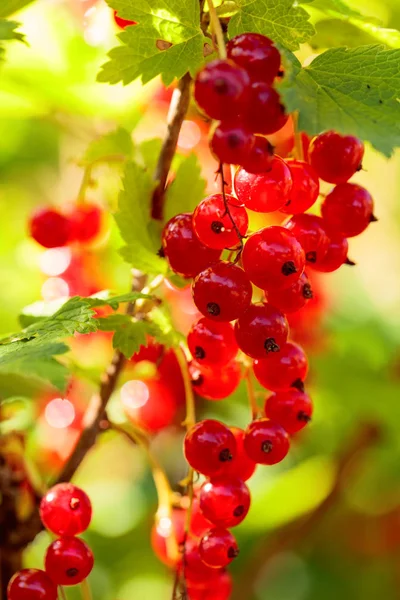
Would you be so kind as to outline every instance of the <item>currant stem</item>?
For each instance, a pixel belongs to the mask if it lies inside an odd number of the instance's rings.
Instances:
[[[224,60],[227,58],[227,54],[224,36],[220,21],[217,14],[212,0],[207,0],[207,2],[209,9],[211,28],[214,35],[217,41],[218,53],[220,58]]]
[[[304,161],[304,154],[301,133],[298,126],[299,116],[298,110],[293,113],[294,136],[295,144],[294,150],[295,154],[295,158],[298,160]]]
[[[93,163],[92,163],[85,167],[80,188],[77,197],[76,205],[81,205],[85,203],[86,190],[90,187],[91,183],[92,175]]]
[[[85,600],[92,600],[93,597],[92,596],[91,589],[87,578],[81,584],[81,591],[82,599]]]
[[[184,384],[186,407],[186,415],[184,423],[183,423],[188,431],[196,424],[195,403],[190,374],[188,368],[188,363],[184,346],[182,345],[174,351],[180,368]]]
[[[245,374],[244,378],[246,383],[247,393],[248,398],[252,416],[252,420],[254,420],[258,417],[259,409],[257,403],[253,382],[252,377],[252,369],[248,368]]]
[[[66,592],[65,591],[63,587],[61,586],[60,585],[58,589],[61,597],[61,600],[67,600]]]
[[[235,259],[234,263],[238,262],[239,259],[243,250],[243,237],[238,228],[231,214],[226,196],[225,187],[226,183],[225,182],[223,170],[223,163],[219,164],[218,172],[220,176],[221,180],[221,191],[223,198],[224,205],[226,214],[228,214],[234,230],[237,234],[240,246],[238,253]]]

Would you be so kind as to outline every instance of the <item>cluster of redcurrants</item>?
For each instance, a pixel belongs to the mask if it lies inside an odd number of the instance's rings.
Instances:
[[[87,544],[81,539],[76,536],[87,529],[91,521],[92,509],[90,500],[84,491],[70,483],[56,485],[43,497],[40,507],[40,515],[43,525],[53,534],[59,537],[48,547],[45,558],[45,571],[36,569],[25,569],[15,574],[8,584],[8,600],[58,600],[57,587],[77,585],[85,580],[92,570],[94,562],[93,554]]]

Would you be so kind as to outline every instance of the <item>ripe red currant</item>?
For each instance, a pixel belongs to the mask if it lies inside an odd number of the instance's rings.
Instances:
[[[57,600],[58,596],[57,591],[57,587],[44,571],[35,569],[26,569],[16,572],[8,583],[7,592],[7,600]]]
[[[184,453],[187,461],[193,469],[207,476],[215,475],[223,471],[224,465],[235,457],[236,453],[236,442],[233,434],[228,427],[216,420],[207,419],[197,423],[185,436],[184,445]]]
[[[336,185],[333,189],[326,197],[321,207],[321,212],[325,225],[330,233],[339,233],[346,237],[353,237],[358,235],[366,229],[370,222],[376,220],[373,214],[373,199],[366,189],[356,184],[346,183]]]
[[[220,571],[218,568],[213,568],[205,564],[200,555],[199,543],[197,540],[189,539],[185,545],[183,560],[183,572],[188,586],[198,587],[202,587],[204,581],[208,581],[211,586],[217,579]]]
[[[238,556],[239,550],[236,540],[232,533],[223,528],[214,528],[205,534],[201,540],[199,546],[199,550],[201,558],[206,565],[213,568],[221,568],[225,567],[232,562],[232,560]]]
[[[85,205],[77,206],[70,216],[71,235],[71,239],[82,243],[92,242],[99,234],[101,230],[103,214],[101,209],[99,206],[92,204],[87,204]]]
[[[151,531],[151,545],[154,552],[158,559],[165,564],[172,567],[176,564],[176,560],[169,556],[168,552],[167,541],[170,535],[174,535],[178,545],[183,543],[185,538],[185,533],[186,511],[179,508],[174,508],[171,515],[171,519],[164,517],[154,524]]]
[[[289,199],[292,187],[292,179],[290,170],[283,160],[279,156],[274,156],[271,162],[270,169],[266,172],[255,174],[249,173],[242,168],[237,171],[234,183],[235,191],[240,202],[247,208],[256,212],[263,212],[261,213],[273,212],[282,208]]]
[[[209,196],[199,203],[193,214],[193,227],[195,232],[201,243],[210,248],[221,250],[228,248],[237,246],[240,242],[236,228],[242,237],[247,233],[248,223],[248,217],[246,209],[240,205],[237,199],[230,195],[226,195],[227,206],[226,208],[222,193]]]
[[[252,33],[245,33],[235,37],[229,41],[227,47],[228,57],[247,71],[253,81],[262,81],[271,84],[278,73],[280,68],[281,60],[280,54],[269,38],[260,34]]]
[[[286,319],[282,313],[270,304],[264,303],[262,304],[252,304],[249,308],[238,320],[235,325],[235,335],[239,347],[244,353],[253,358],[263,358],[271,352],[278,352],[281,346],[286,343],[288,335],[288,324]]]
[[[46,248],[51,248],[65,246],[70,240],[71,229],[69,219],[65,216],[55,209],[43,208],[36,211],[31,217],[29,225],[30,233],[31,237],[42,246]]]
[[[57,585],[64,585],[66,586],[79,584],[88,577],[93,567],[94,561],[93,555],[87,544],[79,538],[73,537],[64,537],[54,541],[49,547],[46,553],[45,560],[45,564],[46,572]]]
[[[286,114],[279,95],[274,88],[264,82],[256,82],[251,85],[249,103],[247,109],[242,115],[243,123],[251,132],[266,135],[274,133],[282,128],[288,119],[288,115]]]
[[[244,170],[251,174],[257,174],[269,171],[272,165],[273,153],[273,147],[265,137],[258,135],[254,135],[254,144],[251,150],[245,159],[241,164]]]
[[[289,450],[289,440],[287,432],[278,424],[266,418],[262,418],[254,421],[247,427],[245,434],[244,446],[246,451],[251,459],[260,464],[271,465],[281,462],[286,456]]]
[[[164,228],[162,237],[163,251],[173,271],[185,278],[193,277],[218,259],[220,255],[220,251],[208,248],[202,244],[194,233],[192,221],[192,215],[189,213],[183,213],[177,215],[168,221]]]
[[[224,468],[224,476],[232,477],[236,477],[246,482],[254,474],[257,464],[249,458],[244,448],[244,441],[245,431],[237,427],[229,427],[235,437],[237,450],[235,456]]]
[[[124,410],[128,418],[135,424],[147,430],[155,433],[165,428],[173,422],[177,409],[177,403],[173,388],[166,379],[160,376],[160,378],[134,379],[127,382],[121,387],[121,399]]]
[[[298,280],[304,269],[305,263],[305,255],[302,246],[293,234],[283,227],[277,226],[271,226],[259,230],[251,235],[246,242],[242,256],[243,266],[245,273],[254,284],[262,289],[280,289],[289,287]]]
[[[236,390],[240,383],[241,377],[240,364],[234,361],[223,366],[223,369],[217,366],[214,368],[200,365],[193,360],[189,368],[194,391],[200,396],[209,400],[221,400],[231,395]]]
[[[332,272],[337,270],[340,266],[346,262],[348,250],[348,240],[340,234],[330,235],[330,241],[327,252],[322,260],[313,265],[313,268],[318,271],[325,272]]]
[[[44,526],[56,535],[65,536],[73,536],[84,532],[88,527],[90,523],[92,514],[92,509],[90,499],[84,491],[71,483],[61,483],[51,488],[42,499],[40,506],[40,517]]]
[[[292,390],[284,390],[276,392],[266,400],[265,407],[265,416],[282,426],[288,434],[293,434],[304,428],[311,419],[312,411],[312,402],[309,396],[303,392],[294,389]]]
[[[238,348],[234,334],[233,326],[229,323],[219,322],[210,320],[203,317],[193,325],[188,335],[188,346],[191,353],[199,365],[203,365],[211,367],[230,363],[235,357],[238,351]]]
[[[215,60],[206,65],[196,76],[194,87],[194,96],[197,103],[202,110],[211,118],[216,120],[235,118],[240,113],[247,102],[249,96],[250,86],[250,79],[246,71],[229,60]]]
[[[213,477],[211,481],[205,482],[202,486],[200,492],[200,506],[204,516],[216,526],[228,528],[236,526],[243,521],[247,514],[250,506],[250,492],[246,484],[236,477],[218,476],[220,477]]]
[[[194,280],[192,289],[194,302],[200,312],[209,319],[220,321],[231,321],[237,319],[250,305],[252,294],[252,289],[251,284],[245,272],[241,268],[234,264],[224,261],[220,261],[201,272]]]
[[[219,162],[229,164],[242,164],[246,160],[254,145],[255,141],[253,133],[239,122],[222,121],[214,127],[210,142],[210,148],[212,153]]]
[[[288,288],[282,289],[271,289],[267,291],[267,299],[269,303],[276,307],[285,314],[296,312],[305,306],[310,299],[313,298],[313,291],[307,275],[304,271],[299,279],[294,284]]]
[[[287,342],[281,349],[279,353],[270,354],[264,359],[254,361],[254,373],[259,383],[267,389],[273,391],[286,390],[292,388],[304,391],[304,380],[308,371],[308,364],[307,357],[303,349],[298,345],[292,342]]]
[[[213,570],[218,572],[217,578],[213,578],[212,583],[212,589],[210,589],[210,582],[206,580],[202,582],[193,582],[189,581],[187,586],[188,600],[228,600],[231,598],[232,588],[232,579],[228,571],[222,570]]]
[[[293,186],[291,191],[289,200],[280,210],[285,213],[292,214],[303,213],[311,207],[318,198],[320,189],[318,176],[312,167],[307,163],[303,161],[292,159],[287,159],[285,163],[289,166],[293,182]]]
[[[116,10],[115,9],[113,14],[115,22],[120,29],[124,29],[127,27],[131,25],[136,25],[136,22],[119,17]]]
[[[326,228],[323,220],[318,216],[310,214],[296,214],[285,222],[284,226],[292,232],[301,244],[304,250],[307,263],[312,266],[323,259],[328,249],[329,243],[329,239],[326,232]]]
[[[361,169],[361,165],[364,153],[364,147],[362,142],[358,138],[351,136],[343,136],[336,132],[332,131],[327,131],[314,138],[311,142],[309,148],[309,161],[319,177],[325,181],[337,184],[346,182],[353,176],[355,172]]]

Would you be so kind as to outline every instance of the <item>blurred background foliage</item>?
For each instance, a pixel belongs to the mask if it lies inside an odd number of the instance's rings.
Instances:
[[[312,359],[308,385],[316,406],[314,424],[296,439],[288,459],[281,465],[259,470],[250,482],[254,502],[248,517],[237,531],[242,552],[232,569],[238,590],[235,597],[259,600],[367,600],[400,598],[400,216],[398,200],[400,185],[400,152],[387,160],[367,148],[363,171],[355,177],[373,193],[379,222],[350,244],[350,255],[358,266],[317,278],[317,300],[302,321],[294,323],[295,338],[306,345]],[[96,83],[96,75],[118,33],[110,10],[102,0],[38,0],[16,16],[29,44],[8,43],[5,62],[0,68],[0,198],[2,222],[0,241],[0,331],[5,334],[19,328],[18,317],[23,307],[39,299],[49,300],[59,294],[60,279],[46,262],[45,252],[27,237],[26,223],[34,208],[43,204],[66,205],[77,196],[83,172],[79,162],[91,140],[121,125],[130,131],[136,143],[163,136],[169,95],[157,81],[143,87],[137,82],[125,88]],[[171,593],[171,576],[153,555],[149,536],[157,498],[143,453],[114,434],[105,434],[85,461],[76,478],[93,499],[95,517],[87,536],[95,553],[96,565],[90,578],[94,596],[98,600],[167,599]],[[57,471],[79,429],[55,429],[45,415],[45,405],[60,394],[36,381],[1,375],[0,392],[3,399],[17,395],[23,397],[25,423],[29,428],[25,459],[32,470],[37,467],[45,480]],[[107,234],[84,254],[81,283],[88,278],[95,288],[124,292],[129,284],[129,268],[118,258],[119,235],[111,218]],[[76,381],[71,396],[76,416],[85,407],[101,371],[110,356],[110,341],[105,335],[73,342]],[[212,172],[215,166],[207,151],[206,126],[192,109],[178,144],[181,153],[197,152],[210,191],[214,190]],[[179,426],[173,426],[155,437],[153,447],[175,484],[185,475]],[[199,415],[222,418],[229,423],[245,427],[249,414],[243,385],[233,397],[221,403],[199,402]],[[121,177],[117,167],[97,167],[90,195],[109,212],[114,211]],[[354,7],[378,17],[387,28],[400,28],[400,3],[396,0],[366,0],[362,7],[354,0]],[[316,47],[321,48],[338,43],[330,39],[336,21],[321,16],[316,0],[311,17],[317,26]],[[43,532],[25,554],[26,565],[41,567],[48,538]],[[183,332],[192,317],[189,301],[185,315],[173,315]],[[352,43],[352,20],[340,25],[344,43]],[[21,439],[17,436],[7,441],[11,452],[20,453]],[[359,453],[349,454],[349,444],[366,437]],[[112,414],[121,418],[118,391],[111,405]],[[355,43],[371,43],[366,34]],[[173,292],[164,291],[168,300],[175,302]],[[78,597],[75,590],[68,590],[68,599]],[[340,470],[343,453],[346,468]]]

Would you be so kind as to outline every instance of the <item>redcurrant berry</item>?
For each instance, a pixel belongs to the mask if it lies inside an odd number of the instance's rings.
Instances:
[[[228,600],[231,598],[232,588],[232,579],[230,575],[226,570],[218,571],[217,579],[213,578],[212,589],[210,589],[210,585],[208,581],[204,581],[203,585],[198,582],[188,582],[187,588],[188,596],[188,600]]]
[[[222,476],[218,477],[213,477],[211,481],[205,482],[202,486],[200,492],[200,506],[204,516],[216,526],[228,528],[236,526],[243,521],[247,514],[250,506],[250,492],[246,484],[236,477],[231,477]]]
[[[280,210],[285,213],[292,214],[303,213],[311,207],[316,201],[319,195],[320,186],[318,177],[312,166],[303,161],[292,159],[287,159],[285,163],[289,166],[293,182],[293,186],[291,192],[289,200]]]
[[[224,465],[235,457],[236,453],[236,442],[233,434],[228,427],[216,420],[207,419],[197,423],[185,436],[184,445],[184,451],[186,459],[193,469],[207,476],[218,474],[224,469]]]
[[[253,358],[263,358],[271,352],[278,352],[281,346],[286,343],[288,335],[288,324],[286,319],[282,313],[270,304],[264,303],[262,304],[252,304],[249,308],[238,320],[235,325],[235,335],[239,347],[244,353]]]
[[[340,266],[346,262],[348,250],[348,240],[340,234],[334,234],[330,236],[330,241],[327,252],[322,260],[313,265],[313,268],[318,271],[325,272],[332,272],[337,270]]]
[[[306,355],[303,349],[298,345],[292,342],[287,342],[281,349],[279,353],[271,354],[266,358],[254,361],[254,373],[260,384],[269,390],[274,391],[286,390],[292,388],[296,388],[302,392],[304,389],[304,380],[308,371],[308,363]]]
[[[238,388],[241,378],[241,372],[239,364],[234,361],[225,365],[221,371],[221,367],[214,368],[210,367],[202,366],[193,361],[190,366],[190,374],[194,391],[200,396],[209,400],[221,400],[231,395]]]
[[[254,474],[257,464],[250,459],[244,449],[244,439],[245,433],[242,429],[235,427],[230,427],[236,441],[236,454],[233,460],[226,464],[224,468],[224,476],[232,477],[236,477],[246,482]]]
[[[215,60],[204,67],[197,75],[194,86],[194,96],[197,103],[202,110],[212,119],[224,119],[235,118],[242,110],[249,98],[250,84],[250,79],[246,71],[231,61],[227,60]]]
[[[235,37],[229,41],[227,47],[228,57],[247,71],[252,81],[262,81],[271,84],[278,73],[280,68],[281,60],[280,54],[269,38],[260,34],[252,33],[245,33]]]
[[[251,150],[245,159],[241,163],[244,170],[251,174],[257,174],[269,171],[272,165],[273,153],[273,147],[265,137],[258,135],[254,136],[254,144]]]
[[[58,596],[57,591],[57,587],[44,571],[35,569],[26,569],[16,572],[8,583],[7,592],[7,600],[57,600]]]
[[[254,145],[255,139],[251,131],[245,127],[241,123],[235,122],[223,121],[214,127],[210,142],[210,149],[214,156],[219,162],[229,164],[241,164],[246,160]]]
[[[204,318],[201,318],[198,322],[193,325],[188,335],[188,346],[191,353],[199,365],[212,366],[224,365],[231,362],[235,357],[238,351],[238,348],[234,334],[233,326],[229,323],[219,322]]]
[[[70,240],[71,229],[69,219],[55,209],[43,208],[36,211],[32,216],[29,224],[30,234],[32,238],[42,246],[46,248],[51,248],[65,246]]]
[[[309,148],[309,159],[312,166],[320,178],[330,183],[345,183],[353,176],[355,172],[361,169],[361,165],[364,153],[364,147],[362,142],[358,138],[351,136],[343,136],[336,132],[332,131],[327,131],[314,138],[311,142]]]
[[[88,527],[90,523],[92,514],[92,509],[90,499],[84,491],[71,483],[61,483],[51,488],[42,499],[40,506],[40,517],[44,526],[52,532],[60,536],[73,536],[84,532]]]
[[[274,156],[271,162],[270,169],[266,172],[255,174],[249,173],[242,168],[237,171],[234,183],[235,191],[240,202],[247,208],[256,212],[263,212],[261,213],[273,212],[282,208],[289,199],[292,187],[292,179],[290,170],[283,160],[279,156]]]
[[[241,117],[244,124],[251,132],[266,135],[274,133],[281,129],[288,120],[288,115],[286,114],[279,95],[274,88],[264,82],[256,82],[251,85],[249,102],[247,109]]]
[[[201,271],[216,261],[217,261],[220,255],[220,251],[208,248],[202,244],[194,233],[192,221],[192,215],[189,213],[184,213],[174,216],[164,227],[162,239],[163,251],[173,271],[186,278],[194,277]]]
[[[267,291],[267,299],[269,303],[276,307],[285,314],[296,312],[305,306],[310,299],[313,298],[313,291],[307,275],[304,271],[299,279],[294,284],[288,288],[282,289],[271,289]]]
[[[250,424],[246,430],[244,443],[245,449],[251,459],[260,464],[271,465],[281,462],[286,456],[289,450],[289,440],[287,432],[279,425],[266,418],[262,418],[254,421]]]
[[[102,222],[103,214],[101,209],[99,206],[92,204],[85,204],[87,205],[77,206],[70,217],[71,229],[71,239],[83,243],[91,242],[98,236],[102,228]]]
[[[288,434],[293,434],[304,428],[311,419],[312,411],[312,403],[310,397],[306,394],[298,390],[283,390],[275,393],[266,400],[265,407],[265,416],[282,426]]]
[[[120,29],[124,29],[127,27],[131,25],[136,25],[136,22],[119,17],[116,10],[115,9],[113,14],[115,22]]]
[[[194,280],[192,289],[194,302],[200,312],[208,318],[218,321],[231,321],[237,319],[250,305],[252,294],[252,286],[245,272],[241,268],[234,264],[224,261],[220,261],[201,272]]]
[[[226,207],[222,193],[209,196],[199,203],[193,214],[193,227],[195,232],[201,243],[210,248],[221,250],[228,248],[237,246],[241,241],[238,236],[237,229],[241,237],[247,233],[248,223],[248,217],[246,209],[240,205],[237,199],[230,195],[226,195]]]
[[[155,433],[165,428],[173,422],[177,409],[177,403],[173,388],[168,381],[162,378],[149,378],[144,380],[135,379],[127,382],[121,387],[121,399],[124,410],[128,418],[135,424],[147,430]]]
[[[171,519],[164,517],[154,524],[151,531],[151,542],[152,548],[155,554],[160,561],[168,566],[173,566],[176,564],[176,560],[169,555],[168,552],[167,539],[173,535],[178,545],[182,544],[185,539],[185,533],[186,511],[178,508],[174,508],[171,515]]]
[[[326,197],[321,207],[321,212],[325,225],[330,233],[339,233],[346,237],[353,237],[358,235],[366,229],[370,222],[376,220],[373,214],[373,199],[366,189],[356,184],[346,183],[336,185],[333,189]]]
[[[290,287],[302,274],[305,264],[305,255],[302,246],[293,234],[283,227],[277,226],[271,226],[259,230],[251,235],[246,242],[242,256],[243,266],[245,273],[254,284],[262,289],[280,289]]]
[[[189,539],[185,544],[183,560],[183,572],[188,586],[198,587],[202,587],[204,581],[208,581],[212,585],[219,575],[219,569],[208,566],[202,559],[200,554],[199,543],[197,540]]]
[[[45,560],[45,564],[46,572],[57,585],[64,585],[66,586],[79,584],[88,577],[93,567],[94,561],[93,555],[87,544],[79,538],[73,537],[64,537],[54,541],[49,547],[46,553]]]
[[[225,567],[232,562],[232,560],[238,556],[239,550],[236,540],[232,533],[223,528],[215,528],[207,532],[201,540],[199,546],[199,550],[201,558],[206,565],[213,568],[221,568]]]
[[[310,214],[296,214],[283,225],[292,232],[301,244],[304,250],[307,263],[312,266],[323,259],[328,249],[329,243],[329,239],[326,232],[326,228],[323,220],[318,216]]]

